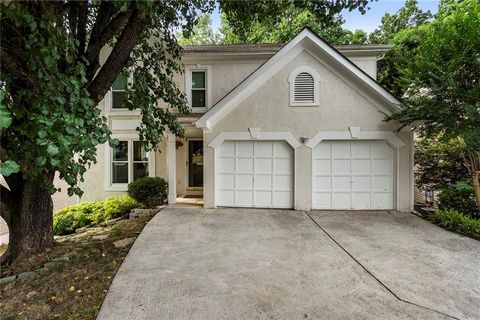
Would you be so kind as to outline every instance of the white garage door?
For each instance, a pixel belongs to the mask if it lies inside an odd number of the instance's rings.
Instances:
[[[218,206],[256,207],[273,208],[293,208],[293,149],[285,141],[226,141],[219,147],[217,159],[217,184],[216,201]]]
[[[393,149],[383,141],[323,141],[313,150],[313,208],[318,209],[393,209]]]

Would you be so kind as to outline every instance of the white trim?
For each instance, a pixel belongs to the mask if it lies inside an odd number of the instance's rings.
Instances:
[[[303,65],[294,69],[290,74],[288,79],[289,85],[289,98],[291,107],[318,107],[319,105],[320,77],[317,71],[313,68],[307,65]],[[295,79],[299,73],[307,73],[311,75],[313,79],[314,83],[314,101],[309,103],[307,102],[296,102],[294,99],[295,94],[294,90],[295,86]]]
[[[292,133],[288,132],[259,132],[258,137],[259,138],[253,139],[250,132],[222,132],[215,137],[208,146],[215,149],[221,145],[224,141],[229,140],[282,140],[287,142],[291,147],[295,149],[303,145],[294,137]]]
[[[320,131],[305,144],[308,147],[312,149],[316,147],[322,140],[382,140],[386,141],[389,145],[396,149],[397,149],[405,145],[392,131],[360,131],[357,138],[353,138],[350,131]]]
[[[167,159],[168,181],[168,204],[175,204],[177,196],[176,191],[176,135],[169,133],[167,137]]]
[[[197,64],[195,65],[185,65],[185,90],[187,95],[187,99],[193,113],[202,113],[206,111],[211,107],[212,103],[212,82],[211,65],[203,65]],[[206,84],[205,92],[206,98],[205,104],[205,108],[195,108],[191,107],[192,103],[191,91],[192,81],[192,71],[205,71],[205,86]]]
[[[128,183],[126,184],[111,184],[112,172],[112,149],[108,143],[105,146],[105,174],[104,179],[105,191],[127,191],[128,187]],[[112,134],[112,137],[121,141],[127,141],[128,145],[128,179],[130,183],[133,179],[132,180],[133,173],[133,141],[139,141],[139,134]],[[155,176],[155,151],[148,151],[148,168],[150,178]]]
[[[325,42],[309,29],[305,28],[292,40],[288,43],[265,63],[235,88],[230,92],[196,122],[197,127],[206,128],[210,129],[214,126],[276,73],[284,67],[295,56],[303,50],[300,44],[306,41],[310,42],[323,52],[331,57],[342,67],[375,93],[384,99],[385,103],[395,110],[401,110],[399,100],[366,74],[362,70]]]

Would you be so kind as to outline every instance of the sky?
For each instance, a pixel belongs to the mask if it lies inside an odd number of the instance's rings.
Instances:
[[[344,10],[342,14],[345,21],[344,28],[354,31],[357,29],[362,29],[369,33],[379,26],[381,21],[382,16],[386,13],[394,13],[405,4],[405,0],[379,0],[375,2],[370,3],[370,9],[363,15],[357,10],[350,12],[348,10]],[[419,6],[422,10],[429,10],[434,14],[437,12],[438,0],[418,0]],[[212,25],[215,30],[218,30],[220,26],[220,13],[219,15],[218,7],[212,15]]]

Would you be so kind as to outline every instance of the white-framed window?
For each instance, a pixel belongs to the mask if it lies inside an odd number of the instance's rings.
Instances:
[[[186,89],[188,101],[192,109],[192,112],[206,112],[211,105],[211,66],[196,65],[186,66]]]
[[[140,114],[140,110],[130,110],[126,107],[125,102],[126,91],[127,87],[133,83],[133,77],[128,77],[122,73],[117,76],[109,91],[105,96],[105,110],[107,115],[136,115]]]
[[[146,143],[138,140],[138,137],[131,136],[122,136],[116,137],[120,142],[114,147],[106,146],[106,184],[107,190],[118,191],[127,190],[128,183],[140,178],[148,176],[154,176],[155,161],[154,160],[154,151],[146,151]]]
[[[289,81],[290,91],[289,93],[290,97],[290,106],[300,107],[301,106],[319,106],[319,97],[320,85],[319,76],[315,69],[309,66],[300,66],[293,70],[290,75],[288,81]]]

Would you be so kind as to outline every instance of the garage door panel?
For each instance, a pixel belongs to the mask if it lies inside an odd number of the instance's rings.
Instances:
[[[373,177],[372,178],[372,187],[373,191],[387,192],[391,192],[392,190],[391,176],[375,176]]]
[[[371,196],[370,192],[363,192],[365,193],[359,192],[356,192],[352,193],[352,207],[356,208],[357,209],[369,209],[371,206]]]
[[[355,174],[370,174],[371,170],[371,162],[370,158],[368,159],[352,159],[352,172]]]
[[[265,175],[257,174],[255,177],[255,190],[271,190],[272,188],[272,176],[271,174]]]
[[[283,142],[276,142],[278,143],[273,143],[273,156],[277,158],[277,157],[281,157],[291,159],[292,157],[292,149],[287,143]]]
[[[332,208],[332,205],[331,192],[315,192],[314,197],[314,208],[321,209],[325,209]]]
[[[264,207],[272,207],[291,208],[293,204],[293,150],[285,141],[226,141],[220,147],[217,159],[219,163],[215,166],[217,170],[217,205],[221,206]]]
[[[242,190],[238,190],[238,188],[235,193],[235,203],[236,205],[245,206],[251,206],[253,202],[253,191]]]
[[[236,183],[235,188],[238,189],[247,190],[251,190],[253,189],[253,185],[254,179],[253,174],[238,174],[236,177]]]
[[[352,144],[351,143],[351,148],[352,158],[355,159],[370,159],[371,147],[371,143],[368,141],[358,141]]]
[[[381,159],[383,160],[374,159],[373,161],[372,159],[372,174],[375,175],[390,175],[392,171],[391,163],[391,159],[385,160]]]
[[[331,160],[329,159],[316,159],[313,164],[315,169],[316,167],[317,169],[316,174],[323,175],[330,175],[331,173]]]
[[[335,159],[350,159],[350,143],[348,142],[338,142],[333,144],[331,148],[332,152],[332,157]]]
[[[270,207],[272,204],[272,192],[270,191],[260,191],[256,190],[255,193],[255,206],[264,207]]]
[[[273,154],[273,144],[269,141],[257,141],[254,143],[255,153],[255,157],[266,157],[271,158]]]
[[[366,191],[370,192],[371,182],[371,177],[369,176],[356,176],[353,178],[352,187],[352,191]]]
[[[275,173],[284,174],[291,174],[292,170],[292,162],[290,158],[287,158],[283,159],[274,159],[274,168],[273,168]]]
[[[253,157],[254,148],[253,143],[254,142],[248,141],[237,141],[236,143],[235,141],[235,146],[236,156],[239,157]]]
[[[313,151],[313,177],[312,181],[313,193],[313,208],[324,209],[393,209],[393,149],[383,141],[322,141]]]
[[[219,174],[218,184],[220,189],[228,189],[233,190],[234,188],[234,183],[235,179],[234,178],[234,174],[230,174],[222,173],[223,174]]]
[[[255,173],[271,173],[273,169],[273,159],[255,159]]]
[[[253,173],[254,169],[254,159],[252,158],[237,158],[236,161],[237,161],[236,168],[236,172],[239,173]]]
[[[332,205],[333,209],[350,209],[351,205],[350,204],[350,192],[336,192],[332,194]]]
[[[332,178],[332,190],[335,192],[346,191],[350,191],[350,176],[335,176],[333,177]]]
[[[391,194],[392,193],[382,193],[374,192],[372,196],[372,203],[373,209],[387,209],[392,207]]]
[[[328,143],[320,143],[313,151],[313,155],[314,159],[326,159],[330,160],[331,156],[331,145]]]
[[[290,208],[292,207],[292,203],[291,199],[293,198],[293,193],[289,191],[273,191],[273,202],[275,205],[275,207],[284,208]]]
[[[316,176],[318,177],[314,177],[314,190],[321,191],[330,190],[331,188],[332,178],[329,176]]]

